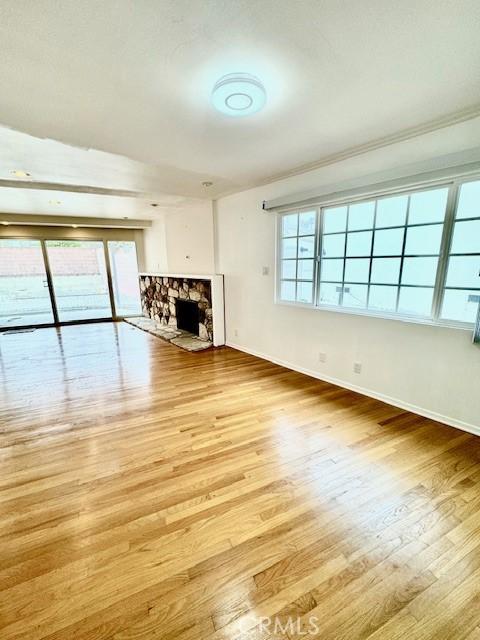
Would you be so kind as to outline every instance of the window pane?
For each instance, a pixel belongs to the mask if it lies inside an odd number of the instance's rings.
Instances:
[[[474,323],[476,319],[480,295],[479,291],[456,290],[445,290],[442,308],[441,318],[450,320]]]
[[[380,286],[370,285],[369,304],[369,308],[378,311],[382,311],[391,312],[396,310],[397,292],[398,288],[391,286]]]
[[[325,257],[340,257],[344,256],[345,246],[345,234],[340,234],[336,235],[328,235],[323,237],[322,244],[322,255]]]
[[[347,259],[345,269],[345,282],[363,282],[368,283],[370,266],[370,258],[361,258],[359,259]]]
[[[480,256],[451,256],[449,261],[446,285],[450,287],[465,287],[480,288],[480,278],[479,274],[480,268]]]
[[[331,233],[345,231],[346,227],[347,211],[347,207],[343,206],[344,207],[337,207],[333,208],[325,209],[323,213],[323,233]]]
[[[480,181],[476,181],[474,182],[466,183],[461,186],[456,217],[457,219],[461,218],[480,217]]]
[[[311,211],[309,212],[301,213],[299,217],[299,235],[307,235],[314,234],[315,232],[316,211]]]
[[[382,227],[389,227],[405,225],[408,200],[408,196],[397,196],[378,200],[377,207],[376,221],[375,225],[377,228]]]
[[[41,244],[39,240],[0,239],[0,326],[4,328],[18,326],[54,323],[54,320]],[[0,362],[2,357],[0,353]]]
[[[375,231],[374,246],[374,255],[384,255],[382,256],[394,255],[398,256],[402,254],[403,241],[405,230],[403,228],[399,229],[385,230]]]
[[[366,308],[367,301],[368,287],[367,285],[351,285],[349,284],[344,286],[343,306],[347,307],[362,308]]]
[[[298,273],[297,278],[300,280],[313,280],[313,276],[314,260],[298,260]]]
[[[137,315],[141,314],[140,291],[139,287],[136,245],[134,241],[108,241],[108,249],[111,271],[116,314],[120,316]]]
[[[407,235],[405,253],[408,254],[420,255],[431,254],[438,254],[440,249],[441,240],[443,229],[443,225],[430,225],[432,226],[418,227],[412,227],[407,229]]]
[[[373,258],[372,263],[371,282],[374,283],[397,284],[399,280],[401,258]]]
[[[410,200],[409,217],[408,224],[418,224],[432,222],[443,222],[445,215],[446,205],[448,194],[448,188],[418,192],[411,195]]]
[[[296,260],[282,260],[281,271],[281,279],[296,279]]]
[[[281,299],[287,301],[295,301],[296,291],[296,282],[282,281],[281,284]]]
[[[438,262],[438,258],[426,257],[419,258],[405,258],[403,266],[401,284],[419,285],[427,285],[434,286],[435,282]]]
[[[288,239],[282,240],[282,258],[296,258],[297,246],[297,238],[290,238]]]
[[[314,256],[315,244],[315,236],[305,236],[307,237],[302,237],[298,239],[298,258],[308,258]]]
[[[326,259],[322,261],[321,268],[321,280],[337,282],[341,282],[343,278],[343,267],[344,259]]]
[[[112,318],[104,245],[102,241],[48,240],[46,245],[54,289],[54,294],[60,321],[87,320],[101,318]]]
[[[433,288],[401,287],[400,290],[400,294],[398,312],[408,315],[415,315],[429,317],[431,314],[433,295]]]
[[[313,299],[313,282],[297,282],[297,301],[304,303],[312,303]]]
[[[369,229],[373,227],[374,214],[375,206],[375,202],[365,202],[356,204],[350,205],[348,215],[348,230]]]
[[[457,222],[455,224],[451,249],[451,253],[480,253],[480,220]]]
[[[329,283],[321,283],[320,287],[319,296],[319,301],[321,304],[332,305],[336,306],[340,304],[340,300],[342,288],[343,286]]]
[[[368,231],[362,232],[349,233],[347,237],[347,256],[366,256],[371,254],[372,231]]]
[[[284,237],[293,236],[297,236],[298,218],[298,214],[290,214],[282,217],[282,236]]]

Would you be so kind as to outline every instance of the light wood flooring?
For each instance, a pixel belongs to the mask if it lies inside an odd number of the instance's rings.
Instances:
[[[228,348],[190,354],[123,323],[105,323],[0,336],[0,640],[257,640],[266,638],[335,640],[480,639],[480,438],[459,431]]]

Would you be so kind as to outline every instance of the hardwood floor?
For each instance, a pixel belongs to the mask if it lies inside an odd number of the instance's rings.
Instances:
[[[480,639],[480,439],[473,436],[230,349],[190,354],[125,324],[111,323],[41,330],[0,337],[1,474],[0,479],[0,639],[101,640],[113,639],[214,640],[277,638],[450,640]]]

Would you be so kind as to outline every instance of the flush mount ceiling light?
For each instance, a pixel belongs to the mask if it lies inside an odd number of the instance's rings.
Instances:
[[[224,76],[217,81],[212,92],[212,102],[215,108],[219,111],[234,117],[250,115],[259,111],[263,108],[266,102],[266,94],[264,86],[259,79],[252,75],[245,73],[232,73]]]

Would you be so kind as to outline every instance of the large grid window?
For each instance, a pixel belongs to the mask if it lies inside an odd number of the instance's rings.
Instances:
[[[451,242],[441,315],[442,319],[475,323],[480,296],[480,180],[462,184],[459,191]]]
[[[281,259],[280,266],[280,295],[283,300],[293,302],[295,301],[310,305],[313,301],[313,292],[315,251],[316,221],[317,211],[312,211],[291,214],[282,216],[280,250]]]
[[[404,195],[373,200],[323,210],[323,229],[321,247],[319,303],[324,304],[427,317],[431,315],[435,282],[440,250],[448,193],[448,189],[443,188]]]
[[[419,189],[326,207],[306,212],[289,212],[281,216],[279,300],[381,315],[450,323],[474,323],[480,299],[480,180],[458,184],[454,183]]]

